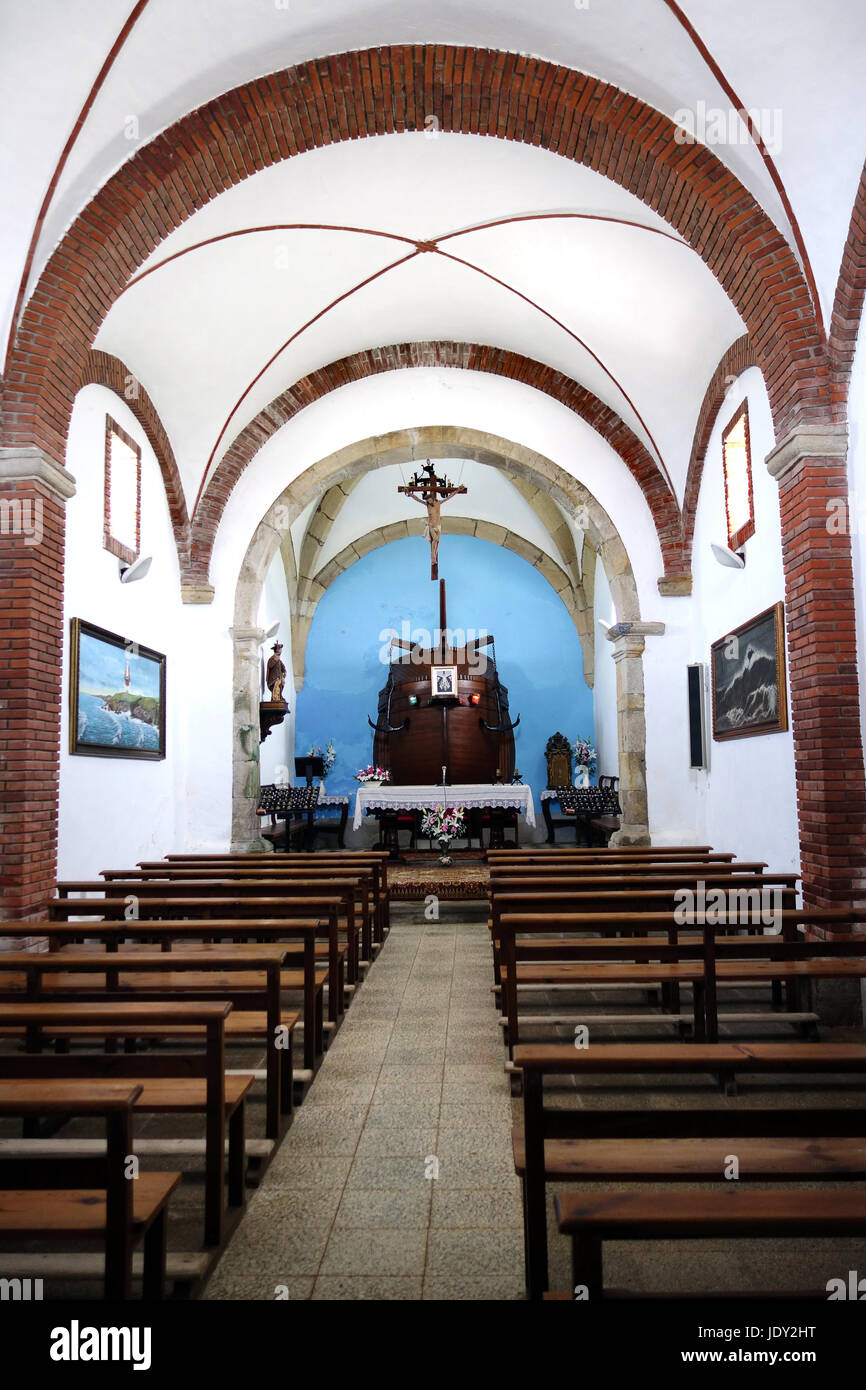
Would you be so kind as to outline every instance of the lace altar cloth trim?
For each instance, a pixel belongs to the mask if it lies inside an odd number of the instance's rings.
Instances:
[[[516,809],[522,813],[531,828],[536,825],[532,792],[528,786],[493,784],[448,785],[444,790],[441,786],[413,786],[362,788],[356,793],[353,828],[360,829],[365,811],[388,810],[411,810],[431,808],[443,805],[471,808]]]

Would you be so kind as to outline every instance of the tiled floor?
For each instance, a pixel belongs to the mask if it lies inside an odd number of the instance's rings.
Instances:
[[[489,933],[483,920],[458,921],[458,905],[445,907],[451,921],[425,922],[421,904],[396,908],[388,941],[351,1007],[290,1130],[207,1288],[208,1299],[520,1299],[523,1295],[523,1247],[520,1190],[512,1159],[510,1090],[492,995]]]

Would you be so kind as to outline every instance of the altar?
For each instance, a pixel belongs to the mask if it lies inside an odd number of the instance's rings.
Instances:
[[[364,785],[356,792],[353,825],[354,830],[360,829],[366,812],[380,814],[386,827],[386,842],[393,853],[397,852],[396,839],[387,834],[387,821],[395,819],[398,812],[432,809],[442,806],[463,807],[467,810],[488,810],[495,817],[491,832],[491,848],[502,838],[501,822],[504,811],[514,810],[523,815],[528,826],[534,827],[536,823],[532,792],[529,786],[518,784],[475,784],[435,785]]]

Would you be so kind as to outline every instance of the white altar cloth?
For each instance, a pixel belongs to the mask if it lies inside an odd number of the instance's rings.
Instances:
[[[353,825],[354,830],[360,829],[365,811],[426,809],[441,806],[462,806],[466,808],[516,809],[524,815],[527,824],[532,828],[536,825],[532,792],[530,786],[505,784],[472,784],[440,786],[361,786],[356,794]]]

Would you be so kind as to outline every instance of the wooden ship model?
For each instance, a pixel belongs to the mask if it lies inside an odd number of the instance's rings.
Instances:
[[[440,580],[440,645],[430,649],[394,638],[386,683],[379,692],[376,723],[367,718],[374,731],[373,763],[391,771],[391,785],[479,784],[511,781],[515,770],[514,730],[519,722],[510,718],[507,688],[499,681],[493,636],[479,638],[462,647],[446,646],[444,580]],[[440,673],[447,673],[440,683]]]

